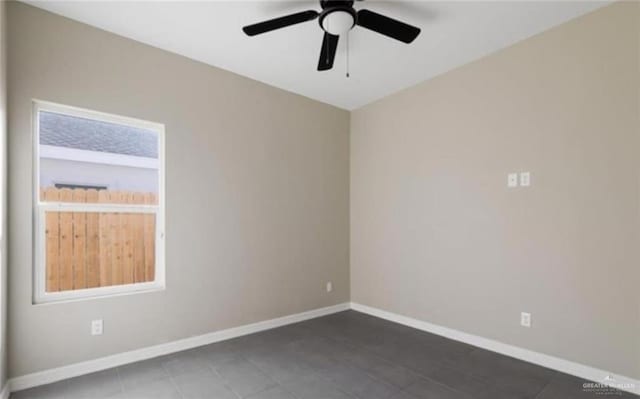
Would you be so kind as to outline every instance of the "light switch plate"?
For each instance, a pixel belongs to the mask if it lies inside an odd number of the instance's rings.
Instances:
[[[525,327],[530,328],[531,326],[531,314],[526,312],[522,312],[521,314],[521,318],[520,323],[522,327]]]
[[[530,172],[523,172],[521,173],[520,174],[520,186],[525,187],[526,187],[530,186],[531,182],[531,179]]]
[[[511,173],[509,174],[508,175],[508,180],[507,184],[509,188],[513,188],[518,186],[518,174],[516,173]]]

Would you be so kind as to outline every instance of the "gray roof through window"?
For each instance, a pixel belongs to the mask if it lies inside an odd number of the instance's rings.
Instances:
[[[89,119],[44,111],[40,111],[39,116],[40,132],[39,130],[40,144],[45,145],[57,146],[83,150],[111,153],[150,158],[158,158],[158,142],[157,133],[151,130]]]

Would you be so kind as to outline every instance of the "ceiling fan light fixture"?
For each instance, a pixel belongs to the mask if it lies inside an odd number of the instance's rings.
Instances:
[[[321,25],[324,31],[328,33],[333,35],[338,36],[345,34],[351,30],[355,25],[355,18],[353,14],[345,10],[337,10],[326,13],[324,16],[323,14],[321,21]]]

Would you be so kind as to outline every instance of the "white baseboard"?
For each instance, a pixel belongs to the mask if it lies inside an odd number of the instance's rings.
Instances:
[[[0,399],[8,399],[10,394],[10,385],[9,381],[7,381],[2,389],[1,391],[0,389]]]
[[[640,381],[574,362],[556,357],[536,352],[456,330],[383,310],[351,302],[351,309],[377,317],[468,344],[484,349],[535,364],[571,375],[633,393],[640,394]]]
[[[319,317],[350,309],[349,302],[336,305],[317,309],[273,319],[201,335],[122,353],[87,361],[16,377],[10,379],[2,392],[8,397],[9,391],[13,392],[66,379],[99,371],[131,363],[177,352],[266,330]],[[5,396],[0,396],[0,399],[5,399]]]

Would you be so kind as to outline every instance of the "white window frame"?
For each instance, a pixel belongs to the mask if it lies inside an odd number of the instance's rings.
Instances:
[[[34,234],[33,303],[38,304],[82,300],[112,296],[164,290],[166,286],[165,273],[165,128],[162,124],[44,101],[33,100],[33,117],[32,121],[33,141],[33,186]],[[42,202],[40,197],[39,114],[41,110],[105,122],[152,130],[158,134],[158,205],[147,205],[84,203]],[[138,283],[54,292],[46,292],[46,258],[45,215],[47,211],[90,212],[109,212],[155,214],[155,223],[156,229],[155,240],[155,280],[151,282]]]

